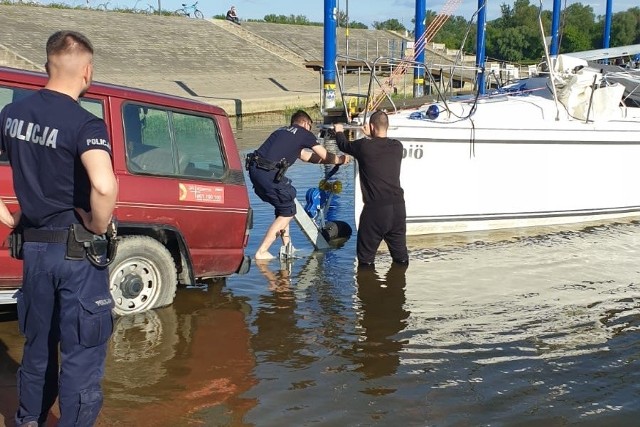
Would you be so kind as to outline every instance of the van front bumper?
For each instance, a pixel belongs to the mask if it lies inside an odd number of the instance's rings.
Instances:
[[[12,289],[10,290],[0,290],[0,305],[12,304],[16,304],[16,300],[15,295],[17,291],[16,289]]]

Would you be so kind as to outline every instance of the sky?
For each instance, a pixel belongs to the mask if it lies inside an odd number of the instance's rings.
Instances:
[[[225,14],[232,4],[234,5],[240,18],[263,19],[265,15],[271,14],[282,15],[305,15],[310,21],[322,22],[324,18],[324,0],[306,0],[301,1],[287,0],[227,0],[227,3],[216,0],[199,0],[198,6],[207,17],[219,14]],[[371,28],[374,21],[384,21],[391,18],[397,18],[407,29],[414,25],[410,22],[415,15],[415,0],[335,0],[339,9],[345,11],[348,4],[349,20],[364,23]],[[477,8],[478,0],[460,0],[460,4],[453,14],[470,19]],[[500,4],[513,4],[513,0],[487,0],[487,19],[491,20],[500,16]],[[596,15],[604,15],[606,11],[606,0],[584,0],[580,1],[566,0],[566,4],[579,3],[591,6]],[[638,0],[613,0],[613,11],[624,11],[632,7],[638,6]],[[426,0],[427,8],[440,13],[447,0]],[[174,9],[179,8],[182,2],[186,1],[190,3],[196,0],[161,0],[163,8]],[[544,9],[552,9],[553,0],[543,0]],[[152,4],[158,0],[139,0],[141,4],[148,1]],[[539,0],[530,0],[530,4],[539,5]],[[115,3],[119,1],[128,1],[132,2],[136,0],[111,0]]]
[[[217,15],[224,15],[233,4],[236,8],[240,19],[263,19],[267,14],[286,15],[302,15],[314,22],[322,22],[324,18],[324,0],[198,0],[198,7],[207,18]],[[413,29],[412,19],[415,15],[415,0],[336,0],[337,8],[344,11],[348,8],[349,20],[363,23],[371,28],[374,21],[384,21],[395,17],[408,29]],[[159,1],[163,10],[175,10],[181,7],[181,3],[185,2],[190,5],[197,0],[39,0],[44,4],[53,2],[64,3],[74,6],[85,5],[87,1],[93,7],[108,1],[110,9],[116,7],[145,9],[150,5],[157,9]],[[458,2],[459,6],[454,10],[453,15],[462,16],[469,20],[477,8],[478,0],[450,0],[452,4]],[[606,0],[562,0],[562,4],[580,3],[592,7],[596,16],[606,14]],[[501,4],[513,5],[513,0],[487,0],[487,20],[499,18]],[[627,10],[638,5],[638,0],[612,0],[614,12]],[[448,0],[426,0],[427,9],[441,12]],[[542,0],[545,9],[552,9],[553,0]],[[529,0],[531,5],[538,5],[540,0]]]

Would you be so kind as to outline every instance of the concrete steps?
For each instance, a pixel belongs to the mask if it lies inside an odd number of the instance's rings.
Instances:
[[[235,24],[229,21],[217,19],[211,19],[209,22],[235,35],[240,37],[246,41],[253,44],[290,63],[299,66],[304,67],[305,63],[305,59],[301,56],[292,51],[272,42],[267,39],[247,30],[240,25]]]
[[[37,64],[22,56],[16,52],[4,45],[0,43],[0,65],[15,68],[36,71],[44,71],[46,67]]]

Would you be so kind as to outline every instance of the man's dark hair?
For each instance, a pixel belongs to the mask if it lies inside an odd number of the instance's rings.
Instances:
[[[373,124],[375,128],[380,129],[384,129],[384,130],[388,129],[389,123],[387,114],[383,111],[376,111],[371,115],[370,120],[369,118],[371,124]]]
[[[291,125],[305,121],[309,121],[309,124],[313,124],[313,120],[311,118],[305,111],[301,110],[297,110],[291,117],[291,121],[290,123]]]
[[[64,53],[85,52],[93,54],[94,50],[92,45],[88,38],[79,32],[64,30],[62,31],[58,31],[51,35],[48,40],[46,46],[46,51],[47,57]]]

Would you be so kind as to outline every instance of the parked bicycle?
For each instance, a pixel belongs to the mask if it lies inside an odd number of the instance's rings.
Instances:
[[[195,2],[195,3],[189,6],[188,5],[183,3],[182,8],[178,9],[174,12],[177,15],[188,17],[191,17],[192,12],[194,17],[200,19],[204,19],[204,15],[197,7],[198,1]]]
[[[106,1],[105,3],[98,4],[96,7],[97,10],[100,10],[107,11],[110,3],[110,1]]]
[[[155,8],[153,5],[149,4],[146,5],[148,6],[144,8],[140,8],[134,7],[134,12],[137,13],[149,15],[157,13]]]

